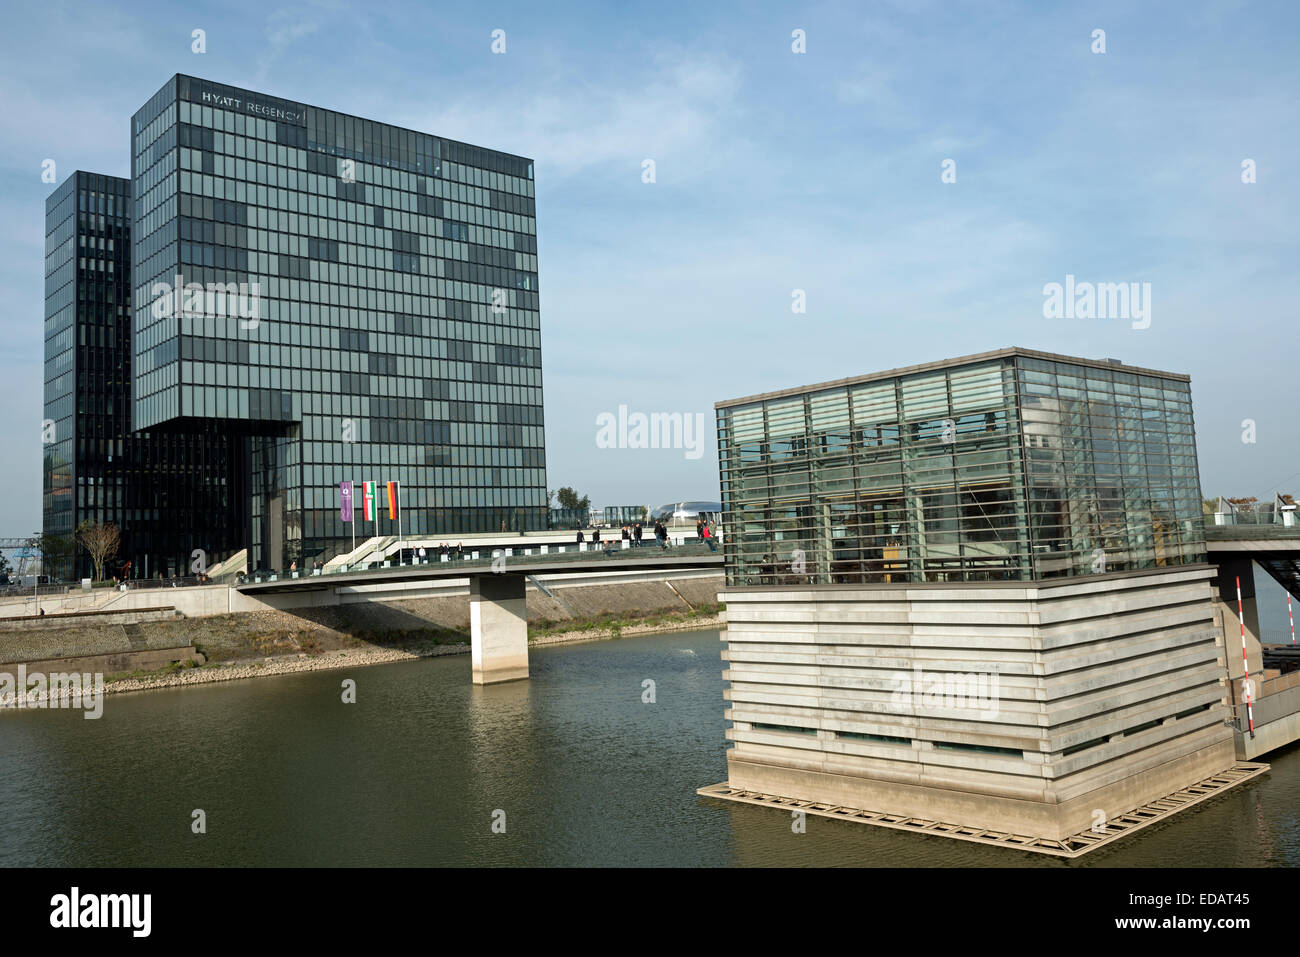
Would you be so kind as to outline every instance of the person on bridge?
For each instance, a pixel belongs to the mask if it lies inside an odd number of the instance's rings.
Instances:
[[[592,542],[596,544],[600,544],[600,532],[599,525],[593,528]]]
[[[576,542],[580,543],[585,543],[585,538],[583,532],[580,527],[577,532]]]
[[[643,534],[643,528],[641,523],[637,522],[633,530],[633,543],[634,547],[640,547],[641,545]]]
[[[702,537],[709,547],[712,553],[717,551],[717,545],[711,530],[707,522],[702,523]]]
[[[631,538],[630,532],[627,526],[625,524],[621,529],[621,540],[630,542]]]

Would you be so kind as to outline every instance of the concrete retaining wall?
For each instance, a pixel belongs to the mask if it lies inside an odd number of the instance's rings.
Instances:
[[[96,625],[110,623],[116,625],[134,624],[151,621],[171,620],[182,616],[172,607],[138,610],[68,613],[60,615],[47,615],[34,618],[8,619],[0,618],[0,634],[35,631],[56,631],[74,628],[83,623]]]
[[[39,672],[46,674],[65,672],[99,673],[107,675],[141,671],[154,671],[162,669],[174,662],[189,661],[200,663],[204,660],[191,645],[171,648],[121,652],[97,655],[57,658],[24,662],[28,673]],[[0,672],[13,672],[17,664],[0,664]]]
[[[1234,732],[1235,752],[1238,758],[1244,760],[1254,760],[1274,750],[1292,745],[1300,736],[1300,712],[1294,712],[1262,725],[1257,724],[1255,737],[1251,738],[1248,731],[1238,731]]]
[[[46,612],[46,616],[87,611],[106,611],[121,612],[172,606],[188,618],[231,613],[231,589],[223,585],[130,589],[124,592],[98,588],[90,592],[74,591],[61,596],[41,596],[40,607]],[[19,599],[0,603],[0,619],[34,619],[32,601]]]

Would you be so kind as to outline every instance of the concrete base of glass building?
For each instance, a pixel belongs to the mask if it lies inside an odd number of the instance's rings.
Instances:
[[[838,586],[784,585],[730,588],[719,597],[727,606],[726,650],[730,789],[911,820],[952,823],[966,829],[1062,842],[1082,832],[1097,834],[1145,807],[1171,812],[1184,802],[1166,799],[1185,791],[1197,799],[1242,779],[1227,718],[1224,641],[1211,598],[1212,566],[1194,565],[1042,582],[927,583]]]

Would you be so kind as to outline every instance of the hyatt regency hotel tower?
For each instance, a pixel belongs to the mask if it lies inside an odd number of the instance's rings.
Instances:
[[[414,535],[545,528],[546,496],[533,164],[525,158],[177,74],[131,118],[131,180],[77,172],[47,200],[46,419],[44,517],[45,531],[67,536],[82,521],[118,523],[134,574],[186,574],[195,548],[216,561],[247,547],[249,567],[281,568],[348,551],[354,530],[340,519],[340,482],[399,482],[403,532]],[[385,514],[355,529],[357,539],[397,533]]]

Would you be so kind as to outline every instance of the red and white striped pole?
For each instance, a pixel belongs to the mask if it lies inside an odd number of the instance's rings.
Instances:
[[[1242,692],[1247,708],[1250,736],[1254,738],[1252,697],[1250,690],[1249,672],[1247,654],[1246,638],[1244,624],[1244,616],[1240,585],[1240,577],[1236,576],[1236,589],[1238,601],[1239,617],[1243,657],[1243,677]]]

